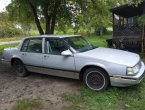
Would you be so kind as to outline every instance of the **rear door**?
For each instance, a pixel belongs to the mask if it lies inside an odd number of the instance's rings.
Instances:
[[[23,44],[21,50],[20,55],[23,62],[26,66],[29,71],[37,72],[41,72],[42,62],[42,56],[43,58],[42,49],[42,38],[29,38],[31,39],[26,39]]]

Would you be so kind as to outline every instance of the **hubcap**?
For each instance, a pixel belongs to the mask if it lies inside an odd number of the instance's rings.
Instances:
[[[105,83],[105,79],[103,75],[101,73],[97,72],[90,72],[87,77],[87,84],[90,88],[95,90],[99,90],[104,87]]]

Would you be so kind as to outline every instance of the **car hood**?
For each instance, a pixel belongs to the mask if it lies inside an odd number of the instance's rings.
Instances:
[[[102,47],[98,48],[85,52],[79,53],[78,56],[81,57],[90,58],[97,59],[113,63],[124,65],[131,67],[135,66],[139,61],[140,59],[139,55],[134,53],[129,52],[115,49],[105,48],[100,48]]]

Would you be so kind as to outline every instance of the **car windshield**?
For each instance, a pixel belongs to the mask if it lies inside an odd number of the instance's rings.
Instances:
[[[83,52],[94,49],[95,48],[97,47],[93,45],[88,41],[82,37],[80,36],[77,37],[68,37],[64,39],[75,51],[76,49],[76,52]]]

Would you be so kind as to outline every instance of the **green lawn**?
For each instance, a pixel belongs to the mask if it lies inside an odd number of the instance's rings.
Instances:
[[[68,101],[72,102],[72,105],[69,107],[65,109],[68,110],[145,110],[145,80],[143,80],[139,85],[130,87],[123,88],[115,87],[109,87],[108,90],[107,90],[103,92],[96,92],[84,87],[81,90],[80,94],[78,95],[70,94],[66,93],[62,94],[63,99],[66,101]]]
[[[21,35],[21,36],[10,37],[4,38],[0,38],[0,42],[13,41],[21,40],[21,39],[25,37],[26,36]]]
[[[4,49],[5,48],[14,47],[19,45],[19,43],[13,43],[15,44],[10,44],[0,45],[0,54]]]
[[[107,45],[106,40],[112,37],[111,35],[106,35],[104,36],[103,37],[103,38],[98,37],[100,36],[90,36],[86,37],[91,43],[97,46],[103,47],[107,47]]]

